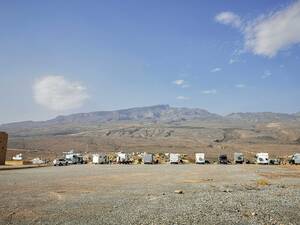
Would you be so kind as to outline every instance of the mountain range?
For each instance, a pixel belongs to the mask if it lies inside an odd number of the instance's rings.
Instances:
[[[168,105],[157,105],[153,106],[142,107],[111,111],[101,111],[60,116],[46,121],[26,121],[0,125],[0,130],[8,132],[9,136],[9,148],[14,149],[18,152],[22,149],[26,149],[26,155],[39,156],[45,156],[46,153],[55,157],[58,153],[72,149],[83,151],[99,152],[104,151],[128,151],[173,152],[192,153],[201,150],[214,158],[218,152],[229,153],[236,150],[249,154],[261,151],[267,151],[275,155],[282,155],[291,154],[298,150],[300,143],[300,113],[291,114],[267,112],[247,113],[234,113],[224,116],[212,113],[202,109],[172,107]]]
[[[56,118],[45,121],[27,121],[4,124],[0,125],[0,129],[19,128],[24,128],[43,127],[58,124],[62,125],[71,124],[88,124],[103,123],[121,121],[160,122],[192,121],[193,120],[232,120],[254,122],[261,122],[259,123],[277,121],[300,121],[300,113],[291,114],[283,113],[261,112],[234,113],[224,116],[208,112],[207,110],[196,108],[184,108],[172,107],[168,105],[155,105],[153,106],[141,107],[126,109],[111,111],[100,111],[85,113],[80,113],[61,116],[57,116]]]

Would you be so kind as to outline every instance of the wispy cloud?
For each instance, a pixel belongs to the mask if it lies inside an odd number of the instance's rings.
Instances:
[[[174,80],[172,83],[182,88],[186,88],[190,87],[190,86],[187,81],[186,81],[182,79],[178,80]]]
[[[233,64],[239,62],[239,60],[237,59],[232,59],[234,58],[230,59],[228,63],[231,64]]]
[[[202,91],[202,94],[210,95],[209,94],[213,95],[217,93],[217,90],[215,89],[208,89],[210,90],[206,90]]]
[[[70,81],[66,80],[63,76],[45,76],[36,81],[33,87],[34,94],[34,98],[37,103],[51,110],[58,111],[63,111],[78,108],[82,105],[85,100],[89,97],[86,92],[86,88],[78,82]]]
[[[211,72],[214,73],[222,71],[222,69],[218,67],[211,69],[210,73]]]
[[[238,88],[245,88],[247,86],[244,84],[236,84],[235,87]]]
[[[260,55],[269,57],[273,57],[281,50],[283,50],[290,46],[295,45],[300,43],[300,1],[295,1],[285,8],[262,15],[252,20],[243,23],[238,16],[231,12],[225,12],[218,14],[215,18],[217,22],[224,24],[233,26],[239,29],[244,36],[244,45],[245,49],[251,52],[256,55]]]
[[[264,74],[260,77],[263,79],[265,79],[271,76],[272,74],[269,70],[265,70],[267,71],[264,71]]]
[[[171,83],[178,85],[181,85],[186,81],[182,80],[176,80]]]
[[[177,96],[176,99],[179,100],[189,100],[191,98],[184,96]]]
[[[221,24],[230,25],[234,27],[240,27],[241,23],[241,21],[240,17],[236,14],[232,12],[228,11],[224,11],[226,12],[222,12],[215,16],[215,20]]]
[[[188,84],[184,84],[180,86],[183,88],[187,88],[191,86]]]

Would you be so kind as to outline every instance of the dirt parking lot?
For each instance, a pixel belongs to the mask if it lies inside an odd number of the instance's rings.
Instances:
[[[248,165],[190,165],[78,165],[63,167],[52,167],[18,170],[0,171],[0,224],[73,224],[197,224],[299,224],[300,218],[300,166],[270,166]],[[177,190],[182,190],[183,194],[174,193]]]

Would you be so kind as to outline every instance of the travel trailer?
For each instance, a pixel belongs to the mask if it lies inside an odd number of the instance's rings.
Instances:
[[[267,153],[257,153],[256,156],[256,163],[259,164],[269,164],[269,154]]]
[[[219,164],[228,164],[228,160],[227,155],[223,154],[219,156]]]
[[[109,160],[107,155],[103,153],[96,153],[98,154],[93,154],[92,157],[92,163],[95,164],[105,164],[109,163]]]
[[[130,158],[128,153],[118,152],[117,155],[117,163],[123,164],[127,164],[130,163]]]
[[[180,154],[176,153],[170,153],[170,164],[179,164],[181,162],[181,158]]]
[[[154,162],[154,158],[153,154],[149,153],[144,153],[143,156],[143,163],[146,164],[153,164]]]
[[[244,163],[244,157],[243,153],[234,153],[234,163],[236,164],[240,164]]]
[[[205,154],[203,153],[196,153],[195,156],[195,163],[198,164],[205,164]]]
[[[298,164],[299,166],[300,162],[300,153],[296,153],[292,156],[291,160],[291,163],[294,164]]]

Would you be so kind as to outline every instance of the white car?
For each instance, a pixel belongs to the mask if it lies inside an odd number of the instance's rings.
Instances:
[[[53,165],[56,166],[67,166],[68,165],[68,161],[63,158],[59,158],[61,159],[56,159],[53,161]]]

